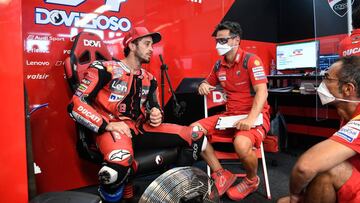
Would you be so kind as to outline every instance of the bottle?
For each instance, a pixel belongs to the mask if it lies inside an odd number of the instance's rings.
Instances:
[[[270,69],[270,74],[272,75],[276,75],[277,73],[277,71],[274,59],[271,60]]]

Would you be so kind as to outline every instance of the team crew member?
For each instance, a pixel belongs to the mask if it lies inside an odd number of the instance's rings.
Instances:
[[[290,181],[290,197],[281,198],[278,202],[304,202],[309,203],[314,202],[318,203],[325,202],[338,202],[355,203],[360,202],[360,159],[359,155],[360,151],[360,70],[360,58],[356,56],[351,56],[342,58],[330,67],[318,89],[318,93],[322,104],[331,104],[335,106],[339,115],[342,119],[344,125],[328,139],[312,147],[301,156],[295,165],[292,171]]]
[[[157,82],[152,74],[143,69],[141,65],[149,62],[153,52],[153,44],[161,41],[161,35],[158,33],[149,33],[147,29],[143,27],[134,27],[125,37],[123,43],[125,48],[124,53],[126,58],[120,61],[93,62],[88,69],[85,76],[74,95],[68,109],[70,114],[76,121],[92,130],[95,134],[96,143],[104,157],[104,163],[98,174],[100,182],[99,192],[102,198],[107,202],[116,202],[121,199],[124,186],[130,174],[136,171],[136,160],[134,160],[134,152],[132,146],[132,136],[154,136],[153,142],[146,144],[155,148],[183,146],[188,147],[193,146],[196,150],[191,158],[197,158],[201,151],[205,149],[206,145],[206,138],[201,131],[197,131],[190,127],[162,123],[163,115],[158,102],[158,93]]]
[[[352,14],[352,22],[353,30],[350,36],[345,37],[340,43],[339,46],[339,55],[340,57],[353,55],[360,56],[360,7],[359,7],[355,9]]]
[[[257,175],[258,160],[252,147],[259,147],[266,133],[269,129],[269,106],[267,103],[267,79],[261,59],[257,56],[244,51],[239,46],[242,33],[239,23],[226,21],[219,24],[215,29],[214,36],[217,43],[216,48],[219,54],[224,57],[217,61],[210,75],[199,85],[198,92],[202,95],[208,95],[212,89],[215,89],[215,85],[220,84],[226,94],[227,100],[225,113],[200,120],[192,124],[194,126],[199,126],[210,139],[212,134],[223,135],[230,135],[234,137],[234,146],[239,159],[243,163],[246,170],[246,177],[237,185],[228,189],[233,184],[236,179],[235,175],[228,171],[223,169],[217,159],[213,159],[205,155],[203,157],[209,164],[213,172],[212,176],[221,196],[226,191],[229,198],[237,201],[243,199],[249,194],[257,190],[260,181]],[[219,117],[222,116],[239,115],[240,114],[248,114],[247,118],[237,121],[235,125],[237,129],[219,130],[215,130],[215,126]],[[254,127],[255,121],[262,112],[263,118],[263,124],[259,126]],[[210,145],[204,154],[213,150]],[[223,180],[226,180],[225,184]]]

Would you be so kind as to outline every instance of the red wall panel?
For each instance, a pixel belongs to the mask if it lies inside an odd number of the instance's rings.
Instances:
[[[0,101],[0,113],[1,117],[0,128],[0,135],[1,139],[0,146],[1,149],[0,158],[1,165],[0,170],[0,202],[23,203],[28,201],[27,177],[26,164],[25,120],[24,105],[23,72],[22,59],[21,20],[21,0],[2,0],[0,3],[0,42],[1,46],[0,53],[0,88],[3,95]]]

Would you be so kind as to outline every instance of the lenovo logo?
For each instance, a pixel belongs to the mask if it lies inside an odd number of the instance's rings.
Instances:
[[[48,66],[51,64],[47,61],[34,61],[26,60],[26,65],[29,66]]]

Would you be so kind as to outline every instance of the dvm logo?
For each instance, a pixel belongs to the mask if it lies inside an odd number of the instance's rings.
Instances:
[[[89,47],[99,47],[100,49],[101,45],[100,41],[90,40],[85,39],[83,40],[84,46]]]

